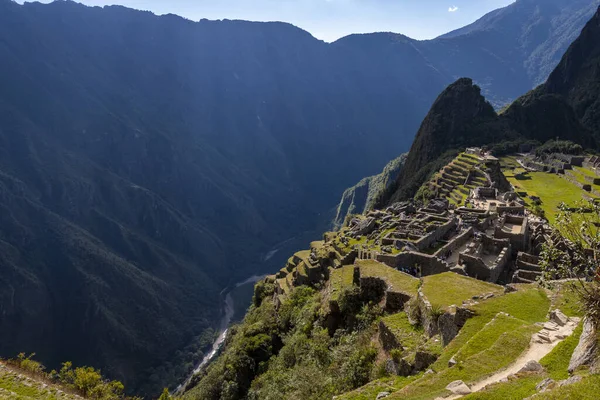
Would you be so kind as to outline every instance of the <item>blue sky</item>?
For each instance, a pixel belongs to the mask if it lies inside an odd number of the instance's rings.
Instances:
[[[158,14],[173,13],[194,20],[203,18],[214,19],[241,19],[259,21],[285,21],[305,29],[321,40],[332,41],[351,33],[360,33],[386,31],[401,33],[416,39],[429,39],[471,23],[488,12],[511,3],[515,0],[107,0],[77,0],[88,5],[100,5],[119,4],[133,8],[152,11]]]

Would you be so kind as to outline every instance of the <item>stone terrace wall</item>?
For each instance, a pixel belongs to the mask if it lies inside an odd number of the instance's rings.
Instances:
[[[421,276],[425,276],[437,274],[449,271],[448,264],[434,256],[426,254],[414,252],[405,252],[395,255],[377,255],[377,261],[381,262],[393,268],[399,269],[402,268],[411,268],[418,264],[421,268]]]

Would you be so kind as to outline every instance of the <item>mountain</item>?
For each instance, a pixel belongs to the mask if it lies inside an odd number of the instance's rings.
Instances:
[[[444,153],[466,147],[496,144],[500,142],[534,140],[542,142],[557,138],[573,141],[588,148],[597,149],[600,143],[597,129],[600,125],[599,101],[600,95],[600,52],[598,40],[600,29],[600,8],[585,26],[580,35],[565,53],[559,64],[544,84],[517,99],[499,116],[480,94],[480,89],[469,79],[461,79],[448,87],[437,99],[418,132],[401,173],[378,205],[412,197],[424,181],[439,168],[439,162],[445,163]]]
[[[512,52],[516,54],[521,53],[524,60],[522,65],[534,86],[543,83],[564,54],[567,47],[578,37],[582,27],[589,21],[600,3],[583,0],[575,0],[568,2],[560,0],[550,0],[542,2],[533,0],[520,0],[509,6],[491,12],[472,24],[441,36],[441,40],[462,36],[477,35],[483,32],[501,37],[505,42],[513,47]]]
[[[558,190],[553,186],[564,180],[553,173],[517,173],[517,160],[482,157],[463,151],[466,146],[513,147],[516,154],[520,143],[553,140],[560,131],[560,138],[598,147],[590,126],[596,126],[598,90],[598,26],[600,21],[600,7],[545,84],[518,99],[499,116],[471,79],[461,77],[438,96],[418,132],[394,184],[378,203],[384,207],[354,217],[337,232],[326,232],[321,241],[313,241],[309,250],[294,253],[284,267],[255,286],[253,304],[242,323],[232,329],[223,350],[212,364],[201,370],[185,389],[181,399],[392,399],[456,398],[470,393],[479,398],[594,398],[599,376],[597,351],[598,331],[594,327],[597,299],[586,301],[589,290],[566,284],[566,280],[555,280],[559,269],[578,269],[542,265],[556,252],[561,260],[593,264],[592,251],[572,241],[568,245],[556,226],[531,218],[527,210],[562,199],[568,191],[569,202],[575,202],[590,191],[568,184]],[[471,200],[459,210],[453,206],[463,202],[467,193],[483,183],[519,199],[491,216],[489,203]],[[438,177],[447,201],[432,201],[426,208],[415,202],[395,202],[404,199],[413,199],[427,178],[444,166]],[[341,205],[349,210],[352,196],[365,199],[364,189],[384,175],[369,178],[348,193]],[[581,229],[582,237],[591,234],[575,220],[575,214],[562,218],[570,229]],[[521,192],[518,182],[539,179],[528,187],[536,192]],[[577,367],[586,364],[590,372],[583,377],[572,374]],[[541,287],[539,279],[544,273],[551,275],[549,285]],[[448,203],[458,186],[462,202]],[[539,351],[537,361],[531,360],[531,353]],[[507,369],[517,372],[507,379]],[[542,201],[540,187],[546,187]],[[552,248],[549,253],[539,249]]]
[[[371,209],[378,199],[379,196],[383,195],[388,188],[397,178],[406,160],[406,153],[389,162],[380,174],[364,178],[356,185],[344,191],[341,201],[337,208],[333,224],[337,230],[343,225],[347,216],[354,214],[362,214],[367,210]]]
[[[67,360],[98,367],[136,393],[157,393],[158,387],[175,384],[198,360],[220,316],[222,290],[256,273],[270,270],[284,259],[283,251],[265,261],[284,242],[291,246],[301,234],[310,235],[337,201],[338,194],[363,176],[377,174],[387,161],[408,150],[418,125],[439,92],[457,77],[472,74],[498,106],[534,86],[523,65],[527,54],[515,51],[500,31],[472,33],[422,42],[394,34],[353,35],[329,45],[288,24],[235,21],[191,21],[172,15],[159,16],[122,7],[88,7],[69,1],[18,4],[9,0],[0,0],[0,345],[0,355],[11,356],[20,351],[35,352],[50,369]],[[566,0],[546,15],[555,22],[545,41],[552,42],[554,30],[578,31],[578,27],[564,10],[574,10]],[[578,13],[586,14],[597,1],[579,3]]]

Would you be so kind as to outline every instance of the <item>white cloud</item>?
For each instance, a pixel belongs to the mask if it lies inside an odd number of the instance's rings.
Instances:
[[[448,11],[449,12],[453,13],[454,12],[458,11],[460,9],[456,6],[453,6],[449,8]]]

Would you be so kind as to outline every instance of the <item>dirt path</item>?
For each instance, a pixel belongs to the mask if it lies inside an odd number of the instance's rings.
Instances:
[[[520,371],[529,361],[539,361],[545,356],[552,351],[553,348],[573,333],[580,320],[579,318],[571,318],[565,326],[561,327],[551,322],[545,323],[543,329],[539,332],[533,335],[529,348],[516,360],[506,368],[470,386],[472,393],[477,392],[492,384],[497,383]],[[446,400],[452,400],[462,398],[461,394],[443,398]]]

